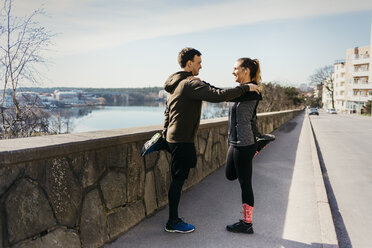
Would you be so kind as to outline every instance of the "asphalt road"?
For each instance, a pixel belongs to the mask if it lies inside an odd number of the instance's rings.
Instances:
[[[327,190],[340,247],[342,248],[347,247],[368,248],[372,247],[372,142],[372,118],[362,116],[338,114],[334,115],[321,111],[319,116],[311,115],[311,121],[316,137],[319,146],[321,163],[325,169],[324,173],[326,178]]]
[[[179,212],[181,217],[197,227],[194,233],[186,234],[166,233],[164,228],[168,213],[168,207],[157,212],[152,216],[143,221],[113,242],[103,247],[110,248],[137,247],[137,248],[158,247],[164,248],[171,247],[191,247],[200,248],[219,247],[280,248],[309,248],[336,247],[332,244],[323,244],[321,235],[312,159],[312,151],[310,145],[310,124],[303,113],[275,131],[276,140],[258,155],[253,162],[253,185],[255,197],[254,224],[255,234],[251,235],[231,233],[226,231],[225,227],[241,218],[241,192],[237,181],[231,182],[224,177],[224,166],[206,178],[202,182],[183,193],[181,200]]]

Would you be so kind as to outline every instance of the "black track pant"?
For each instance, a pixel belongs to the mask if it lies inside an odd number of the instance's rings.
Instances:
[[[226,178],[229,180],[233,180],[238,179],[240,183],[242,194],[242,203],[245,203],[253,207],[254,205],[254,198],[252,186],[252,160],[256,151],[257,145],[253,143],[253,145],[239,147],[230,145],[228,151],[226,163]]]
[[[196,156],[196,152],[194,143],[168,143],[170,149],[171,155],[171,169],[172,181],[169,190],[168,194],[169,208],[169,221],[176,221],[178,218],[178,208],[180,200],[182,188],[183,185],[188,176],[190,168],[195,168],[197,160]]]

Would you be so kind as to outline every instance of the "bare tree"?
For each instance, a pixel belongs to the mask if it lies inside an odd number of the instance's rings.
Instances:
[[[368,100],[365,104],[363,108],[363,113],[371,116],[372,114],[372,101],[370,100]]]
[[[282,88],[279,84],[268,82],[270,83],[263,83],[262,85],[263,89],[262,96],[263,94],[263,99],[258,106],[258,112],[270,112],[283,110],[287,109],[285,103],[286,99]]]
[[[72,110],[64,108],[60,108],[55,110],[53,114],[49,120],[49,130],[47,130],[51,133],[59,134],[66,133],[70,133],[74,128],[75,127],[74,122],[74,114]]]
[[[43,10],[39,9],[33,11],[30,15],[23,17],[12,16],[13,0],[5,0],[0,13],[0,77],[2,81],[2,90],[0,98],[0,113],[2,132],[3,138],[8,138],[24,136],[28,136],[35,132],[44,132],[47,127],[47,123],[39,123],[46,115],[33,103],[22,104],[17,97],[17,89],[20,84],[25,83],[37,83],[41,77],[36,66],[46,62],[42,54],[51,44],[51,40],[54,35],[49,32],[45,27],[41,26],[39,22],[35,21],[37,17],[44,14]]]
[[[304,98],[296,88],[288,86],[282,86],[278,83],[274,83],[268,82],[270,83],[263,83],[262,85],[263,89],[262,93],[263,99],[258,106],[258,110],[256,110],[260,113],[265,112],[269,112],[285,110],[301,108],[304,107]]]
[[[335,108],[334,101],[334,80],[333,75],[334,67],[330,65],[317,69],[316,72],[312,75],[310,77],[310,82],[314,85],[319,85],[324,86],[329,93],[330,93],[332,105],[332,108]]]

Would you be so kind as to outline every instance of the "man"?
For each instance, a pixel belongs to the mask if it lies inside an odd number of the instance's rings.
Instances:
[[[178,56],[178,61],[182,70],[171,75],[165,83],[164,88],[168,92],[163,133],[163,137],[167,140],[171,156],[171,171],[172,181],[168,192],[169,208],[169,218],[165,230],[168,232],[188,233],[194,231],[195,227],[179,218],[178,213],[178,207],[180,199],[182,187],[188,176],[190,168],[195,168],[197,159],[194,142],[195,136],[199,127],[202,101],[217,102],[227,101],[236,98],[249,91],[258,91],[258,86],[251,84],[240,85],[231,89],[219,89],[208,84],[194,77],[198,75],[201,68],[201,53],[195,49],[191,48],[183,48]]]

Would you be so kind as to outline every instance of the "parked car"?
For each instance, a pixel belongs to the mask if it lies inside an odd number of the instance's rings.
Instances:
[[[330,109],[329,112],[331,114],[337,114],[337,111],[334,109]]]
[[[310,108],[309,113],[309,115],[319,115],[318,109],[316,108]]]

